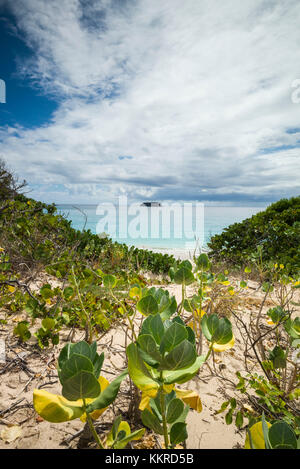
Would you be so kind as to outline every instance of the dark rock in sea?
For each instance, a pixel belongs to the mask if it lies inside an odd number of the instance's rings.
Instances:
[[[142,206],[151,207],[161,207],[161,203],[157,202],[144,202],[140,205]]]

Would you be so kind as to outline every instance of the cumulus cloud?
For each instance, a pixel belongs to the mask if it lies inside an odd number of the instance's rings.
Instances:
[[[299,195],[300,104],[292,101],[292,82],[300,76],[300,27],[300,5],[298,1],[262,0],[191,0],[184,2],[177,0],[90,0],[16,0],[10,3],[20,37],[32,48],[33,56],[19,67],[19,74],[45,94],[58,101],[59,107],[46,125],[32,129],[19,127],[0,129],[2,152],[18,173],[32,184],[34,194],[55,201],[91,201],[108,200],[125,192],[135,201],[149,196],[161,200],[223,200],[236,201],[275,200],[281,196]]]

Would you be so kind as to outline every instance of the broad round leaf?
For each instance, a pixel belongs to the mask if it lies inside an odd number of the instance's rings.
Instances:
[[[103,276],[103,285],[107,288],[111,289],[115,287],[117,283],[117,278],[113,275],[108,274]]]
[[[175,383],[182,384],[190,380],[195,376],[202,365],[205,361],[205,356],[199,356],[192,365],[183,369],[174,371],[167,371],[169,370],[164,371],[164,380],[165,384],[171,384]]]
[[[182,401],[180,399],[176,398],[169,403],[169,404],[167,408],[167,412],[166,417],[168,423],[173,423],[179,418],[182,413],[184,409],[184,405]]]
[[[170,439],[171,443],[173,446],[182,442],[187,439],[188,436],[186,428],[186,423],[182,422],[177,422],[172,425],[170,432]]]
[[[249,430],[250,431],[253,448],[254,449],[265,449],[265,442],[263,433],[262,422],[260,421],[251,426]],[[247,433],[245,444],[245,449],[251,449],[251,448],[249,436]],[[266,422],[268,427],[270,427],[271,426],[269,422]]]
[[[159,421],[157,417],[147,409],[145,409],[141,414],[141,418],[144,425],[149,428],[153,430],[156,433],[163,435],[163,428]]]
[[[150,355],[150,357],[159,362],[163,359],[158,349],[158,347],[154,339],[151,335],[147,334],[143,334],[138,336],[138,343],[141,348],[146,354]]]
[[[84,412],[82,407],[83,403],[82,400],[75,402],[71,402],[59,395],[56,395],[45,390],[35,389],[33,393],[33,404],[36,411],[43,419],[53,423],[58,423],[67,421],[75,419],[80,417]]]
[[[79,371],[77,374],[66,380],[64,380],[63,384],[62,393],[65,398],[72,401],[85,398],[96,398],[100,393],[100,385],[98,381],[92,372],[84,371]]]
[[[99,410],[104,409],[110,405],[115,399],[118,394],[121,383],[125,378],[128,374],[128,370],[126,368],[121,374],[105,387],[101,385],[101,392],[100,396],[95,399],[87,408],[87,412],[91,413],[91,412]]]
[[[139,353],[138,348],[136,344],[132,343],[127,347],[126,352],[128,359],[128,366],[129,374],[132,380],[137,387],[148,394],[150,397],[155,397],[159,388],[159,383],[155,381],[148,370],[143,362]]]
[[[85,371],[93,373],[94,368],[91,360],[85,356],[74,353],[70,359],[65,362],[60,372],[59,377],[62,384],[63,385],[65,381],[74,376],[81,371]]]
[[[175,283],[179,284],[183,284],[188,285],[194,282],[195,280],[194,276],[190,269],[186,267],[181,267],[180,269],[175,272],[174,279]]]
[[[153,315],[158,313],[158,304],[155,298],[151,295],[148,295],[144,297],[137,303],[137,310],[142,314],[146,316],[150,315],[148,314],[153,314]]]
[[[278,421],[273,424],[269,429],[268,435],[270,444],[273,449],[297,449],[297,438],[293,430],[286,422],[282,421]]]
[[[188,333],[186,327],[176,322],[174,322],[165,332],[161,341],[160,347],[160,351],[163,353],[167,352],[173,349],[184,340],[188,338]]]
[[[197,357],[195,347],[186,339],[183,341],[173,349],[166,355],[161,363],[159,369],[164,370],[179,370],[191,366],[195,361]]]

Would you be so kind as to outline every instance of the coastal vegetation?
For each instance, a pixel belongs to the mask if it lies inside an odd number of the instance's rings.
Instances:
[[[21,353],[44,359],[49,377],[31,391],[29,420],[60,425],[80,418],[83,427],[65,444],[78,438],[89,447],[120,449],[127,448],[184,448],[189,436],[188,416],[193,412],[201,415],[205,403],[196,385],[208,374],[230,387],[231,396],[214,409],[216,415],[222,414],[227,427],[234,425],[243,438],[243,448],[297,449],[300,437],[299,388],[300,361],[299,270],[299,198],[280,201],[241,224],[235,224],[210,241],[211,253],[195,254],[192,260],[177,260],[173,257],[129,247],[92,234],[89,230],[77,231],[53,206],[36,201],[20,193],[24,188],[2,163],[0,207],[0,291],[1,331],[5,333],[8,350],[19,358],[11,358],[0,367],[2,378],[17,365],[29,372],[29,379],[21,393],[43,378],[43,372],[33,373]],[[227,374],[220,357],[233,353],[237,346],[242,350],[238,371]],[[259,295],[254,307],[246,308],[247,294],[252,287]],[[8,430],[0,432],[3,441],[14,442],[11,423]],[[0,409],[0,418],[7,418],[17,405]],[[108,356],[111,349],[120,361],[114,366]],[[113,337],[120,333],[119,349],[113,348]],[[101,423],[102,415],[109,415],[110,421],[106,427]],[[104,340],[111,332],[112,337],[104,353]],[[251,278],[254,269],[258,274],[254,288]],[[14,435],[19,435],[21,423],[17,423]],[[49,372],[49,363],[55,366]]]
[[[300,268],[300,196],[287,199],[282,199],[270,205],[267,209],[256,214],[240,223],[236,223],[224,229],[221,234],[213,236],[208,244],[209,248],[214,259],[228,262],[232,265],[244,266],[247,264],[260,262],[270,266],[276,263],[285,265],[286,270],[293,272],[299,272]]]

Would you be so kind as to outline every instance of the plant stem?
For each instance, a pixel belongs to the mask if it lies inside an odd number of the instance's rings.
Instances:
[[[86,411],[86,404],[85,399],[83,399],[85,412],[86,412],[87,420],[89,427],[94,438],[97,444],[99,450],[100,449],[105,449],[101,442],[99,437],[94,426],[92,422],[92,419],[89,413],[87,412]]]
[[[212,351],[213,347],[213,341],[210,346],[207,354],[205,358],[205,361],[208,359]]]
[[[164,435],[165,450],[169,448],[169,444],[168,431],[166,418],[165,405],[165,396],[163,388],[163,385],[161,385],[160,390],[160,403],[162,419]],[[160,379],[162,380],[162,373],[161,371]]]

